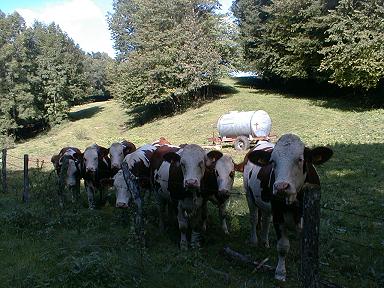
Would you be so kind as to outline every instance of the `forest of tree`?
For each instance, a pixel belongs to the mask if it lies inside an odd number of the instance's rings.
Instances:
[[[161,0],[157,1],[145,0],[120,0],[114,2],[114,12],[110,15],[109,22],[118,55],[115,67],[116,73],[113,73],[111,89],[113,95],[117,95],[127,107],[139,107],[148,109],[153,113],[159,108],[169,104],[173,110],[177,110],[184,102],[206,97],[211,84],[216,83],[223,75],[224,69],[232,52],[220,33],[225,26],[220,15],[215,13],[218,3],[212,0]]]
[[[276,77],[287,79],[310,79],[319,82],[329,82],[334,83],[341,87],[350,87],[362,90],[368,90],[383,84],[384,72],[384,0],[235,0],[232,9],[239,25],[241,42],[248,67],[268,79]]]
[[[59,27],[53,23],[49,25],[35,22],[32,27],[27,27],[23,18],[17,12],[7,15],[0,11],[0,144],[10,143],[16,138],[21,138],[32,131],[45,129],[62,122],[67,116],[70,108],[73,104],[82,102],[86,96],[98,93],[106,93],[106,63],[113,60],[105,54],[97,53],[89,55],[84,53]]]
[[[70,106],[83,102],[91,95],[111,96],[117,99],[126,107],[138,111],[135,116],[146,113],[164,112],[165,107],[171,112],[180,110],[184,106],[208,98],[212,92],[211,86],[216,83],[232,68],[255,71],[265,80],[282,79],[295,79],[315,81],[319,83],[332,83],[362,92],[380,88],[372,97],[383,97],[384,61],[384,0],[234,0],[232,7],[234,19],[218,13],[218,0],[115,0],[112,13],[107,16],[117,58],[112,60],[106,53],[85,53],[55,22],[48,25],[38,22],[27,28],[23,18],[16,12],[10,15],[0,12],[0,145],[25,137],[25,131],[46,129],[67,119]]]

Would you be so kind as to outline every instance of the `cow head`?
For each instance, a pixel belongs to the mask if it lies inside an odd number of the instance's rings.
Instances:
[[[127,184],[124,178],[123,171],[119,170],[115,176],[113,178],[114,182],[113,184],[115,188],[116,196],[116,207],[119,208],[127,208],[129,203],[130,195],[129,193]]]
[[[95,175],[99,167],[99,161],[103,161],[104,157],[108,157],[109,150],[96,144],[92,144],[92,145],[86,148],[83,154],[83,159],[85,174],[91,175]]]
[[[231,157],[224,155],[216,160],[215,163],[215,173],[217,181],[219,198],[220,197],[228,197],[231,190],[232,190],[234,181],[235,171],[234,163]]]
[[[273,195],[284,198],[288,205],[296,201],[297,194],[303,186],[306,180],[309,169],[313,170],[313,165],[319,165],[329,160],[333,154],[332,150],[326,147],[319,147],[312,149],[306,148],[298,136],[291,134],[285,134],[279,139],[271,153],[266,151],[259,150],[251,152],[248,157],[251,162],[259,166],[272,165],[275,179],[273,185]]]
[[[203,149],[199,145],[191,144],[186,146],[182,149],[177,152],[172,152],[166,153],[163,157],[165,160],[171,163],[175,163],[176,165],[181,167],[183,174],[183,186],[187,189],[200,189],[200,183],[205,171],[206,165],[212,165],[212,160],[208,158]]]
[[[76,185],[80,179],[81,173],[81,160],[74,157],[73,156],[64,154],[60,159],[59,161],[59,165],[60,165],[62,170],[64,170],[61,172],[66,174],[62,174],[64,178],[65,184],[68,188],[72,188],[76,186]]]
[[[120,168],[121,170],[121,165],[125,156],[135,151],[136,149],[135,145],[133,143],[125,141],[121,141],[123,142],[118,142],[114,143],[110,146],[109,151],[111,162],[111,169],[115,172],[117,172]]]

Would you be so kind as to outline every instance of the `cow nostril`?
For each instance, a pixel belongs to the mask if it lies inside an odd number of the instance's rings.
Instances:
[[[279,191],[284,191],[288,189],[289,187],[289,183],[285,182],[278,182],[274,184],[276,190]]]
[[[191,180],[186,180],[185,183],[185,187],[198,187],[198,181],[195,179],[189,179]]]
[[[119,202],[116,203],[116,208],[127,208],[128,207],[127,203]]]

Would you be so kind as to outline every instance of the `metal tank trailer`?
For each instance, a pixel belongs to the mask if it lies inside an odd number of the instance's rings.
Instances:
[[[270,135],[272,124],[271,118],[265,110],[258,110],[256,111],[231,111],[228,113],[223,115],[218,119],[217,126],[219,137],[210,138],[214,145],[226,143],[227,144],[233,144],[235,149],[240,151],[249,149],[251,143],[256,143],[260,140],[272,140],[270,139],[277,136]]]

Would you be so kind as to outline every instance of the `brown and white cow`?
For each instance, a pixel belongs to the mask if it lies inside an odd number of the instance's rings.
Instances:
[[[123,140],[119,142],[112,143],[109,149],[109,153],[111,162],[111,165],[112,175],[114,175],[121,169],[121,165],[124,159],[124,157],[130,153],[134,152],[136,150],[136,146],[131,142],[125,141],[127,140]]]
[[[270,201],[264,197],[262,186],[265,187],[265,182],[270,172],[268,168],[262,169],[260,162],[257,165],[248,160],[249,154],[258,151],[264,151],[268,153],[272,152],[274,146],[275,145],[267,141],[258,141],[254,148],[246,155],[242,166],[240,165],[236,168],[243,173],[243,186],[246,193],[246,197],[250,213],[251,232],[250,243],[253,245],[259,245],[256,228],[258,223],[262,222],[260,234],[261,245],[268,248],[269,244],[268,236],[270,223],[272,218]]]
[[[67,187],[72,193],[72,202],[79,198],[80,190],[80,182],[82,175],[82,163],[83,159],[81,151],[77,148],[73,147],[64,147],[57,155],[53,155],[51,159],[58,176],[60,205],[62,206],[64,203],[64,199],[63,188]]]
[[[257,207],[263,211],[272,211],[273,221],[277,239],[278,263],[275,272],[275,279],[282,281],[286,281],[286,270],[285,259],[290,247],[287,231],[290,227],[300,230],[301,226],[301,220],[303,213],[303,196],[302,189],[305,183],[320,184],[319,177],[314,167],[329,160],[333,154],[332,150],[326,147],[317,147],[311,150],[305,146],[298,136],[291,134],[285,134],[279,139],[271,152],[266,149],[257,149],[247,154],[245,161],[244,174],[244,183],[246,190],[251,217],[255,217],[252,211]],[[251,240],[255,240],[254,228],[252,228]],[[268,225],[270,221],[266,221],[263,225]],[[265,233],[269,230],[265,227]]]
[[[212,161],[212,165],[208,166],[205,172],[202,182],[202,192],[204,200],[203,207],[203,229],[205,230],[207,214],[207,202],[209,201],[213,203],[218,207],[221,224],[224,233],[229,234],[226,220],[227,218],[227,214],[226,210],[230,196],[230,192],[233,187],[235,173],[233,160],[230,156],[224,155],[218,151],[211,151],[209,157]]]
[[[135,220],[135,225],[136,231],[141,237],[143,230],[143,197],[146,191],[150,192],[150,175],[149,171],[150,161],[154,152],[160,146],[149,145],[149,144],[140,147],[135,151],[126,156],[122,164],[122,169],[118,171],[116,175],[113,177],[116,194],[116,208],[128,208],[131,201],[134,202],[136,211]]]
[[[94,197],[96,191],[99,191],[100,195],[100,200],[102,200],[102,191],[105,187],[105,184],[111,176],[111,164],[110,159],[108,156],[109,151],[107,148],[100,146],[96,144],[92,144],[92,145],[86,148],[83,154],[83,159],[84,183],[88,198],[89,208],[91,209],[95,208],[95,204]]]
[[[114,185],[116,192],[116,208],[127,208],[131,199],[136,201],[135,197],[141,197],[142,191],[150,189],[150,178],[149,167],[152,156],[157,147],[153,145],[148,144],[140,147],[136,150],[125,157],[123,163],[126,163],[129,175],[126,175],[127,179],[124,178],[123,170],[119,170],[117,174],[113,177],[114,181]],[[140,195],[136,194],[141,191]],[[133,183],[125,183],[128,181]],[[139,204],[141,205],[141,201]]]
[[[217,155],[218,151],[212,151],[207,154],[201,147],[195,144],[189,144],[177,151],[172,151],[168,152],[163,155],[164,160],[161,165],[153,169],[153,176],[157,200],[164,203],[172,201],[177,203],[177,218],[181,235],[180,242],[180,249],[188,249],[187,232],[189,228],[192,230],[191,237],[191,246],[196,247],[200,246],[201,234],[203,227],[203,208],[204,201],[202,191],[202,182],[206,168],[212,165],[214,160],[212,155]],[[160,224],[163,221],[161,213],[160,215]]]

